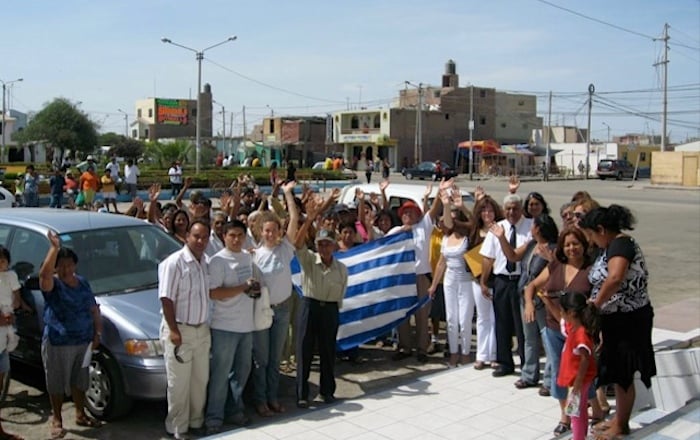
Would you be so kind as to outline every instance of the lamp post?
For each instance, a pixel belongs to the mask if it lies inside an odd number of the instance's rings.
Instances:
[[[418,89],[418,100],[416,118],[416,131],[414,145],[414,164],[416,165],[421,162],[422,158],[422,117],[423,95],[423,84],[419,83],[418,85],[414,84],[409,81],[405,81],[405,85],[410,85]]]
[[[160,39],[163,43],[167,43],[187,50],[195,53],[198,66],[197,102],[196,129],[196,166],[195,173],[199,175],[200,168],[201,146],[201,63],[204,57],[204,52],[210,49],[217,47],[226,43],[237,39],[237,36],[231,36],[225,40],[213,45],[198,51],[192,48],[182,45],[164,37]]]
[[[611,132],[611,128],[606,122],[602,122],[602,126],[603,125],[607,127],[607,141],[608,143],[611,142],[610,134]]]
[[[0,80],[0,83],[2,83],[2,116],[1,131],[2,131],[0,147],[0,158],[4,159],[5,152],[6,126],[6,86],[16,82],[20,82],[23,81],[23,78],[19,78],[14,80],[8,81],[4,81]]]
[[[122,109],[118,109],[116,110],[124,115],[125,125],[125,137],[129,138],[128,131],[128,114],[124,111]]]

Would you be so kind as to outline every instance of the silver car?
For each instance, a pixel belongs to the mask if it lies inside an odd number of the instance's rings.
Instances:
[[[16,312],[16,324],[21,343],[11,355],[13,361],[41,367],[41,342],[43,330],[44,297],[38,287],[38,273],[49,246],[47,232],[50,228],[57,232],[63,245],[74,250],[79,258],[77,272],[86,278],[90,284],[100,307],[103,323],[102,343],[90,366],[90,385],[86,394],[88,410],[101,419],[113,419],[127,414],[131,408],[132,399],[164,399],[166,395],[166,376],[161,344],[159,340],[160,304],[157,294],[157,269],[159,262],[182,246],[160,228],[140,220],[127,216],[80,211],[31,208],[0,209],[0,243],[11,252],[11,269],[16,271],[22,285],[21,293],[23,300],[31,307],[32,312]]]

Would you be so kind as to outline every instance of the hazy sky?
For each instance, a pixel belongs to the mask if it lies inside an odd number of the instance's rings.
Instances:
[[[211,83],[215,100],[226,106],[227,134],[231,111],[235,112],[234,135],[242,132],[241,108],[245,105],[249,129],[265,115],[319,115],[359,105],[369,107],[388,106],[406,81],[439,85],[447,59],[456,60],[460,83],[539,94],[538,113],[547,120],[547,92],[554,92],[552,122],[586,126],[586,89],[593,82],[597,92],[634,92],[601,94],[593,109],[592,136],[605,140],[609,125],[612,136],[631,132],[660,133],[661,92],[643,92],[661,88],[662,72],[652,65],[662,59],[663,44],[650,37],[661,37],[665,21],[670,24],[669,129],[673,142],[700,135],[700,0],[551,0],[547,1],[633,32],[616,29],[548,5],[542,0],[466,0],[238,1],[234,0],[160,1],[36,0],[4,4],[0,18],[3,40],[0,50],[0,80],[25,79],[11,87],[12,107],[25,112],[39,110],[56,96],[82,102],[79,107],[103,125],[101,131],[124,132],[124,117],[116,109],[124,109],[133,121],[135,100],[149,97],[194,98],[198,79],[195,54],[160,41],[162,36],[200,51],[235,34],[239,39],[206,52],[202,67],[203,83]],[[221,114],[213,128],[221,131]],[[628,112],[647,115],[630,117]]]

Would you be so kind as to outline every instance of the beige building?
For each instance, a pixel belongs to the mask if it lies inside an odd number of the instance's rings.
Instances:
[[[279,117],[264,118],[262,124],[259,128],[261,142],[266,150],[270,150],[271,157],[279,157],[281,161],[293,160],[297,166],[310,167],[317,161],[322,160],[328,152],[327,118],[315,116],[283,116]]]
[[[197,101],[189,99],[147,98],[136,102],[136,119],[130,126],[130,137],[145,140],[156,140],[164,138],[195,138],[196,134],[197,114]],[[200,97],[201,103],[201,130],[200,135],[203,139],[212,137],[212,96],[210,84],[205,84]]]

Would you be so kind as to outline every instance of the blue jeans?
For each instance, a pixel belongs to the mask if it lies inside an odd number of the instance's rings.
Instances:
[[[254,332],[253,339],[253,356],[256,365],[253,372],[254,388],[254,393],[253,397],[256,404],[263,404],[269,402],[277,402],[277,396],[279,381],[279,368],[282,354],[289,331],[290,315],[290,300],[286,300],[274,309],[274,313],[272,326],[268,329]]]
[[[62,201],[63,195],[61,194],[51,194],[49,207],[52,208],[59,208],[59,210],[62,206]]]
[[[37,192],[33,192],[29,191],[31,192],[24,192],[23,197],[24,195],[25,206],[28,207],[38,207],[39,205],[39,201],[38,194]]]
[[[557,385],[557,381],[561,360],[561,354],[566,340],[560,331],[545,327],[543,333],[543,337],[546,348],[547,357],[550,361],[551,371],[551,379],[550,392],[552,397],[559,400],[566,400],[568,392],[566,387],[561,387]]]
[[[211,329],[211,349],[210,372],[206,410],[205,423],[207,427],[220,427],[223,423],[225,416],[232,415],[243,411],[243,405],[242,394],[251,371],[252,357],[252,332],[242,333]]]
[[[523,319],[523,328],[525,344],[524,349],[525,361],[521,369],[521,380],[529,384],[538,383],[540,378],[540,363],[539,358],[544,336],[543,330],[546,325],[546,311],[544,307],[535,308],[535,321],[528,323]],[[550,363],[549,356],[546,354],[546,362],[544,372],[543,385],[548,388],[550,387]],[[524,314],[524,305],[521,300],[521,310]],[[545,354],[548,351],[545,345]]]

